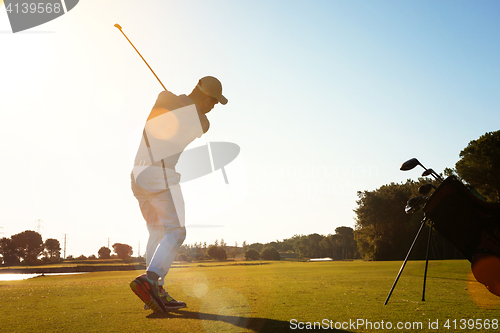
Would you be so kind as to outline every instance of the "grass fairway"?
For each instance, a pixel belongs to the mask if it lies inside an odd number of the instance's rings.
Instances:
[[[142,309],[143,303],[129,289],[128,283],[142,272],[137,271],[117,272],[100,272],[66,276],[49,276],[14,282],[0,282],[0,331],[5,332],[263,332],[281,332],[291,327],[307,327],[309,323],[319,322],[330,328],[317,331],[335,331],[335,324],[350,332],[388,331],[388,323],[392,324],[392,331],[417,332],[498,331],[499,327],[491,324],[493,319],[500,319],[500,298],[491,294],[472,277],[468,261],[430,261],[427,283],[426,302],[421,302],[424,262],[416,261],[408,263],[388,305],[383,305],[402,262],[273,262],[260,265],[237,265],[226,263],[189,264],[179,268],[172,268],[169,275],[168,290],[174,297],[187,303],[188,308],[166,314],[156,314]],[[483,324],[489,319],[489,329],[479,329],[479,318]],[[364,320],[365,325],[353,326],[358,320]],[[437,322],[437,329],[430,329],[429,325]],[[398,321],[407,326],[396,329]],[[289,324],[293,318],[296,324]],[[366,321],[373,323],[370,328]],[[444,326],[448,320],[449,328]]]

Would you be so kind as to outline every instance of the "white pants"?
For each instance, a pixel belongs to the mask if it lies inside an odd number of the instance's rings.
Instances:
[[[179,184],[170,185],[169,189],[160,191],[149,191],[137,185],[132,176],[132,190],[139,203],[140,208],[143,216],[146,221],[149,234],[149,238],[146,251],[146,255],[147,271],[151,271],[157,274],[161,277],[162,282],[167,274],[177,254],[179,248],[182,244],[186,236],[186,232],[184,220],[185,216],[184,202]]]

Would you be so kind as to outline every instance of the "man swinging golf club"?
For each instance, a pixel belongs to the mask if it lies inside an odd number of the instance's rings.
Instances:
[[[216,77],[207,76],[200,79],[193,91],[188,95],[176,95],[166,90],[160,93],[146,122],[131,177],[133,192],[138,201],[143,216],[146,221],[149,235],[146,253],[147,272],[133,280],[130,284],[131,289],[145,304],[145,308],[149,308],[156,312],[160,312],[187,307],[184,302],[177,301],[168,294],[164,287],[165,278],[186,236],[184,203],[179,183],[180,175],[175,170],[175,166],[182,152],[190,142],[208,131],[209,123],[206,115],[218,103],[225,105],[228,101],[222,94],[222,85]]]

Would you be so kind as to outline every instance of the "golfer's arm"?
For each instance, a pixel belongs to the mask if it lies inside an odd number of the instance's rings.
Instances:
[[[209,130],[210,126],[210,123],[206,115],[201,113],[198,113],[199,118],[201,126],[202,127],[203,133],[205,133]]]

